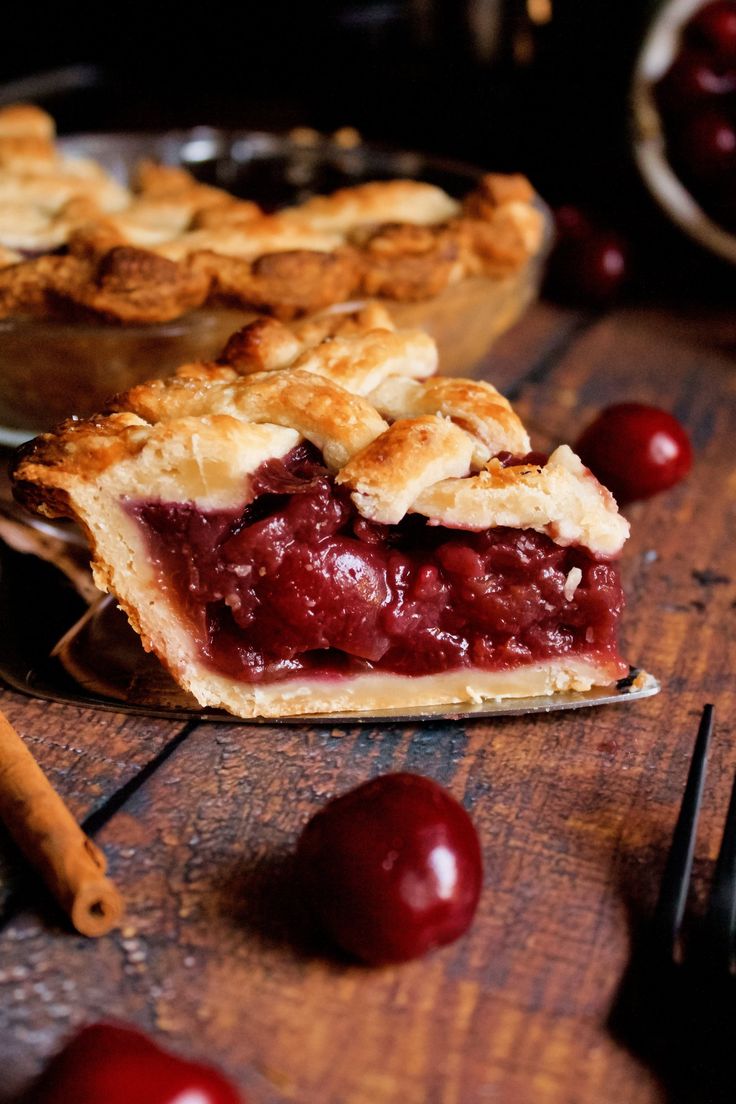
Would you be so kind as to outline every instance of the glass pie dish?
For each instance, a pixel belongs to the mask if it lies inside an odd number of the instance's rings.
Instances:
[[[216,357],[230,334],[255,317],[253,311],[208,305],[169,322],[145,324],[109,324],[101,321],[12,318],[0,321],[0,443],[16,445],[72,415],[84,417],[100,409],[106,398],[140,381],[169,375],[179,364]],[[368,181],[412,178],[438,185],[457,198],[465,194],[480,180],[481,171],[465,164],[365,144],[348,132],[327,139],[309,130],[288,136],[198,128],[152,135],[120,134],[81,135],[58,141],[64,155],[92,158],[124,184],[142,158],[189,169],[198,180],[256,200],[267,210]],[[397,327],[424,328],[438,343],[443,375],[473,375],[494,339],[515,322],[536,295],[551,235],[549,213],[540,199],[534,200],[546,223],[541,248],[517,270],[500,276],[470,276],[450,285],[433,298],[420,301],[382,300]],[[356,301],[329,307],[330,311],[356,308]]]

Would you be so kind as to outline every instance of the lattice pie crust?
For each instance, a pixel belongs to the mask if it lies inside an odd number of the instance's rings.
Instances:
[[[528,180],[518,175],[487,174],[461,203],[433,185],[409,180],[369,183],[322,196],[274,214],[265,214],[256,204],[198,182],[181,168],[144,163],[131,190],[121,185],[92,160],[65,157],[55,146],[53,121],[37,108],[24,105],[0,109],[0,317],[82,317],[129,323],[166,322],[205,304],[222,303],[287,319],[365,296],[407,301],[431,298],[469,276],[501,276],[519,269],[541,248],[543,221]]]
[[[23,449],[13,474],[19,499],[42,515],[76,517],[90,539],[96,585],[114,594],[143,641],[200,702],[246,716],[367,709],[537,694],[610,682],[621,674],[620,662],[564,657],[504,671],[466,669],[412,677],[368,670],[354,677],[288,680],[251,686],[208,669],[198,654],[180,610],[160,588],[142,533],[123,504],[140,498],[193,503],[203,512],[241,506],[249,499],[249,481],[266,461],[286,456],[303,440],[318,448],[337,485],[347,489],[360,516],[390,526],[409,513],[423,515],[434,525],[477,531],[500,526],[543,533],[559,546],[579,546],[602,558],[616,558],[629,532],[612,498],[565,444],[556,449],[545,464],[504,465],[498,454],[526,455],[530,447],[527,433],[506,399],[489,383],[436,377],[436,347],[422,332],[396,332],[381,307],[370,308],[288,328],[272,318],[256,321],[232,337],[218,362],[186,365],[173,377],[140,385],[111,402],[110,412],[85,421],[71,421]]]

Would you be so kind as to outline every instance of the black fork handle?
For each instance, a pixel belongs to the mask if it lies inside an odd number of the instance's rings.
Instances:
[[[707,768],[708,755],[713,727],[713,704],[707,704],[703,710],[681,806],[660,887],[660,891],[652,922],[654,942],[661,952],[671,958],[674,954],[685,908],[692,869],[698,822]],[[732,847],[731,870],[732,880],[736,847]],[[736,806],[732,812],[736,819]],[[734,913],[731,904],[731,919]]]
[[[730,971],[733,957],[734,933],[736,926],[736,776],[731,791],[728,810],[715,870],[705,923],[705,932],[708,943],[708,954],[715,965]]]

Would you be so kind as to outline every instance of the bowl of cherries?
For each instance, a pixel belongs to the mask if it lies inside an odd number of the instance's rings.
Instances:
[[[736,0],[666,0],[658,9],[643,42],[635,68],[632,95],[635,157],[647,187],[664,211],[696,241],[718,255],[736,264]]]

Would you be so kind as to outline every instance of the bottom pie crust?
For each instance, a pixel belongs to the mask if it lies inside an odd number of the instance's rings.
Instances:
[[[201,703],[208,707],[222,708],[242,717],[281,717],[317,713],[362,712],[395,708],[413,709],[425,706],[464,703],[478,704],[483,701],[544,696],[563,691],[586,691],[597,685],[610,685],[622,675],[618,665],[603,666],[593,661],[574,657],[566,657],[507,671],[491,671],[464,669],[413,677],[374,672],[338,679],[296,679],[264,685],[245,685],[219,675],[208,673],[205,679],[191,678],[189,687]]]

